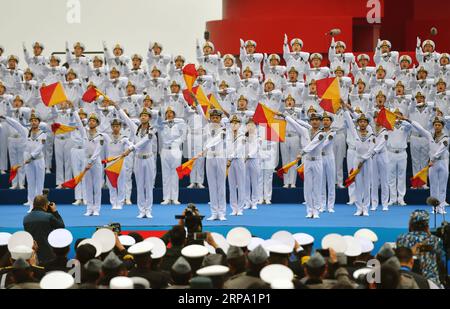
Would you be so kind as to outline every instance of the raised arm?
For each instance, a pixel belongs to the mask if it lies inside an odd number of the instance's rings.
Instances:
[[[298,134],[304,138],[304,139],[309,140],[309,132],[306,128],[291,117],[289,116],[285,116],[285,120],[296,130]]]
[[[429,141],[433,141],[433,137],[431,133],[420,125],[418,122],[414,121],[410,121],[410,124],[414,130],[418,131],[420,134],[426,136]]]
[[[28,136],[28,130],[18,121],[13,118],[9,117],[5,117],[6,122],[14,128],[19,134],[22,138],[27,138]]]
[[[358,137],[358,135],[355,124],[354,123],[350,113],[348,110],[345,110],[344,112],[344,116],[345,122],[347,126],[349,129],[350,133],[354,139],[357,139]]]

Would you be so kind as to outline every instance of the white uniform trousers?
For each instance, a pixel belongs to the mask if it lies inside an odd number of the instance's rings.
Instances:
[[[181,165],[181,161],[182,153],[180,149],[162,149],[161,152],[162,177],[163,183],[163,200],[167,200],[178,201],[179,193],[179,178],[176,169],[178,167]]]
[[[335,182],[339,185],[343,185],[344,179],[343,169],[343,165],[346,154],[346,136],[344,132],[337,132],[334,138],[333,147],[333,148],[335,159],[335,172],[336,178]]]
[[[113,188],[108,178],[107,180],[107,184],[109,189],[110,203],[114,208],[119,207],[119,208],[123,207],[125,200],[126,184],[125,186],[126,178],[125,161],[123,166],[118,178],[117,183],[117,188]]]
[[[233,159],[229,168],[228,175],[228,180],[230,196],[230,205],[232,209],[233,214],[242,213],[245,205],[246,199],[246,187],[245,182],[246,178],[245,171],[245,164],[243,159]]]
[[[71,149],[71,160],[72,172],[74,176],[78,175],[83,171],[87,164],[85,156],[85,151],[82,146],[80,150],[77,146],[76,146]],[[79,185],[75,187],[74,193],[75,195],[75,200],[84,200],[86,199],[85,184],[85,180],[83,179]]]
[[[132,178],[134,162],[134,153],[131,153],[130,155],[126,157],[124,162],[125,176],[125,199],[127,200],[131,200],[132,188]]]
[[[95,213],[99,213],[101,208],[102,189],[103,181],[103,169],[101,163],[99,159],[95,162],[90,170],[88,170],[84,178],[85,187],[86,193],[87,213],[91,214]]]
[[[322,188],[322,194],[321,211],[325,211],[325,206],[327,210],[334,210],[336,195],[336,173],[335,158],[333,153],[322,156],[323,165]],[[328,193],[328,198],[326,197]]]
[[[372,177],[372,159],[366,160],[361,169],[361,172],[356,176],[355,185],[356,203],[357,213],[362,214],[368,214],[371,201],[370,191],[371,187]],[[355,166],[360,163],[360,161],[356,162],[355,160]]]
[[[245,163],[245,185],[246,199],[245,204],[249,207],[255,207],[261,199],[262,192],[259,182],[261,172],[260,167],[260,160],[257,158],[249,158]]]
[[[322,208],[322,186],[320,185],[322,182],[323,169],[323,165],[322,158],[314,161],[304,158],[305,169],[304,176],[304,195],[306,203],[307,211],[307,216],[318,216],[321,208]]]
[[[350,175],[350,171],[355,168],[355,160],[356,152],[354,149],[348,148],[347,155],[347,166],[348,172]],[[353,183],[348,189],[349,201],[353,203],[356,202],[356,195],[355,188],[355,184]]]
[[[47,133],[47,138],[44,147],[45,165],[46,169],[51,169],[52,167],[53,152],[55,151],[53,150],[54,144],[54,135],[50,133]]]
[[[143,159],[136,153],[135,158],[134,172],[136,177],[137,197],[137,202],[139,213],[143,215],[147,214],[151,215],[152,208],[153,202],[153,183],[154,175],[156,172],[155,160],[154,160],[153,156]]]
[[[5,172],[8,168],[8,149],[7,144],[8,146],[8,141],[9,129],[7,123],[5,122],[1,123],[0,121],[0,170]]]
[[[206,158],[206,172],[207,176],[209,193],[210,197],[210,205],[212,217],[213,216],[218,218],[226,215],[226,166],[227,162],[226,158]]]
[[[389,160],[389,181],[388,179],[390,190],[390,203],[395,203],[404,201],[404,197],[406,193],[406,181],[407,159],[407,151],[402,151],[399,153],[395,153],[390,151],[388,152]]]
[[[59,185],[71,179],[72,177],[72,173],[70,164],[71,162],[71,149],[73,145],[72,140],[67,136],[55,136],[55,146],[56,180],[56,184]]]
[[[282,161],[283,166],[295,160],[300,152],[300,137],[295,133],[293,134],[286,134],[286,138],[285,142],[280,144],[281,155]],[[284,185],[295,185],[297,178],[297,174],[295,169],[290,169],[287,174],[284,175]]]
[[[411,157],[412,163],[413,175],[415,175],[420,171],[427,166],[429,158],[429,143],[427,137],[419,137],[412,135],[410,139],[410,143]]]
[[[8,137],[8,148],[10,164],[12,166],[19,165],[23,165],[24,159],[24,153],[26,142],[26,140],[22,138]],[[23,168],[19,168],[16,178],[12,181],[12,186],[24,186],[25,180],[25,172]]]
[[[205,158],[203,157],[199,157],[194,163],[190,176],[190,183],[192,184],[196,183],[198,184],[202,184],[204,183],[205,165]]]
[[[434,164],[429,170],[430,188],[430,196],[431,196],[439,200],[441,203],[438,209],[437,209],[440,214],[445,210],[445,204],[447,192],[447,186],[449,174],[449,164],[448,160],[437,160]]]
[[[259,180],[260,188],[262,188],[261,197],[263,201],[271,201],[272,197],[273,179],[274,170],[272,169],[261,169]]]
[[[383,209],[387,209],[389,201],[389,193],[388,172],[387,168],[389,164],[389,160],[388,158],[387,151],[377,154],[373,158],[372,181],[372,188],[371,192],[372,202],[372,210],[376,210],[379,204],[379,188],[381,188],[381,202]]]
[[[31,210],[33,203],[34,199],[37,195],[41,195],[43,191],[44,187],[45,175],[45,162],[43,156],[40,158],[32,161],[24,167],[26,175],[27,183],[27,198]]]

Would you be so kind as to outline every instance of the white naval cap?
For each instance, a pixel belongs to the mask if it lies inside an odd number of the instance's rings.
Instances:
[[[48,273],[41,279],[40,284],[41,289],[68,289],[72,288],[75,282],[74,278],[69,274],[65,272],[61,271],[54,271]]]
[[[34,242],[33,238],[31,234],[25,231],[20,231],[16,232],[12,235],[11,236],[8,241],[8,251],[12,252],[12,249],[18,246],[25,246],[29,248],[33,248]]]
[[[75,44],[74,42],[73,48],[75,48],[79,47],[83,49],[84,50],[85,50],[85,46],[84,44],[80,42],[76,42]]]
[[[312,55],[311,53],[310,60],[312,61],[314,59],[318,59],[323,60],[323,56],[319,53],[313,53]]]
[[[128,235],[121,235],[118,237],[121,244],[126,247],[130,247],[134,245],[136,242],[136,240],[132,237]]]
[[[213,43],[209,41],[206,41],[205,43],[204,41],[203,48],[208,47],[210,47],[214,52],[215,48],[215,47]]]
[[[260,245],[263,245],[265,241],[264,239],[257,237],[252,237],[252,238],[247,248],[249,251],[253,251],[254,249]]]
[[[207,255],[208,254],[208,250],[205,246],[199,245],[191,245],[184,247],[181,252],[181,253],[184,257],[191,258],[201,258]]]
[[[274,59],[278,61],[281,61],[281,59],[279,55],[277,54],[273,54],[269,55],[268,59],[270,60],[268,61],[274,60]]]
[[[95,239],[91,239],[93,238],[89,239],[85,239],[81,241],[78,245],[78,247],[79,247],[86,244],[92,245],[95,248],[96,252],[95,257],[99,257],[102,253],[102,245],[100,241]]]
[[[361,229],[360,229],[354,233],[354,237],[359,237],[366,238],[375,243],[376,242],[378,241],[378,237],[376,233],[373,231],[369,229],[365,228]]]
[[[234,63],[235,61],[235,57],[231,54],[225,54],[223,57],[224,61],[226,59],[231,59]]]
[[[209,266],[201,268],[202,269],[197,270],[197,275],[199,276],[212,277],[217,276],[221,276],[226,274],[230,271],[229,267],[221,265],[211,265],[213,266]]]
[[[236,227],[229,231],[226,237],[226,239],[229,245],[244,248],[242,247],[247,247],[250,243],[252,236],[249,230],[243,227]]]
[[[278,231],[272,235],[271,239],[279,241],[282,244],[288,247],[291,251],[291,252],[294,250],[295,244],[296,241],[291,233],[287,231]]]
[[[92,239],[99,241],[101,245],[102,253],[105,253],[110,251],[115,247],[116,237],[113,231],[109,229],[103,228],[102,228],[98,230],[92,235]]]
[[[374,243],[367,238],[363,237],[355,237],[356,240],[360,243],[361,247],[362,254],[363,253],[371,253],[374,248]]]
[[[9,233],[4,232],[0,232],[0,246],[7,246],[10,238],[11,238],[12,235]]]
[[[392,46],[392,45],[390,41],[388,40],[382,40],[380,46],[380,47],[385,46],[389,47],[390,49]]]
[[[33,43],[32,46],[33,48],[37,46],[43,49],[45,48],[43,43],[37,41]]]
[[[411,65],[412,61],[412,58],[408,55],[404,55],[399,58],[399,62],[406,61],[410,63]]]
[[[370,56],[366,54],[361,54],[357,56],[357,61],[366,60],[370,61]]]
[[[110,289],[134,289],[134,283],[132,279],[127,277],[121,276],[117,276],[119,277],[115,277],[110,280]]]
[[[422,49],[423,48],[427,45],[431,45],[433,48],[434,50],[435,48],[435,42],[431,40],[425,40],[422,45]]]
[[[141,55],[137,54],[133,54],[131,58],[132,60],[136,59],[140,59],[138,60],[143,61],[143,57]]]
[[[128,249],[128,253],[132,255],[139,255],[143,254],[150,253],[154,247],[153,243],[149,241],[144,241],[137,243],[132,246]]]
[[[335,234],[328,234],[322,239],[321,243],[322,249],[332,249],[337,253],[344,253],[347,248],[347,244],[345,240],[342,236],[343,235]]]
[[[9,250],[9,251],[13,260],[24,259],[22,260],[27,260],[31,258],[33,253],[33,249],[30,247],[23,245],[18,245],[10,249]]]
[[[69,230],[65,229],[57,229],[53,231],[48,235],[48,241],[49,245],[53,248],[64,248],[70,246],[73,240],[73,238],[72,234]]]
[[[270,284],[271,289],[275,289],[286,290],[294,289],[294,282],[293,284],[292,280],[282,279],[274,279]]]
[[[260,274],[260,278],[265,282],[269,284],[270,284],[276,280],[285,280],[292,281],[294,278],[294,274],[292,270],[286,266],[279,264],[273,264],[265,267],[261,270]]]
[[[344,239],[346,243],[346,249],[344,252],[344,254],[348,257],[356,257],[362,254],[362,247],[360,243],[357,239],[352,236],[343,236]]]
[[[218,233],[212,232],[211,235],[213,239],[217,244],[224,252],[228,252],[228,250],[230,246],[224,236]],[[214,251],[211,253],[215,253],[215,249],[213,247]],[[205,240],[205,247],[207,243]]]
[[[153,246],[152,251],[151,249],[152,254],[151,255],[152,259],[158,259],[163,257],[166,253],[167,249],[166,245],[162,239],[155,237],[150,237],[146,239],[145,238],[144,242],[148,242],[152,244]]]
[[[257,46],[256,42],[252,40],[247,40],[245,43],[245,47],[247,47],[253,45],[255,47]]]
[[[347,48],[346,43],[342,41],[337,41],[336,43],[336,47],[339,46],[343,47],[345,50]]]
[[[302,40],[298,38],[295,38],[291,40],[290,45],[293,46],[295,44],[299,44],[302,48],[303,46],[304,45]]]
[[[313,236],[310,235],[305,233],[298,233],[293,235],[294,238],[300,246],[304,246],[313,244],[315,240]]]

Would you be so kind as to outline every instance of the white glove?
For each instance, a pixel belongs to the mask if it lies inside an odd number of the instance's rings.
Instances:
[[[245,44],[243,39],[240,39],[240,43],[241,47],[244,47]]]
[[[286,33],[284,36],[284,44],[288,44],[288,37]]]

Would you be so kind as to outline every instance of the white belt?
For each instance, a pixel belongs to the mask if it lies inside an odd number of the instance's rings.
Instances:
[[[319,161],[323,159],[320,157],[304,157],[304,160],[309,161]]]
[[[135,156],[139,159],[144,159],[142,160],[148,159],[153,157],[153,153],[147,153],[145,154],[138,154]]]
[[[58,135],[55,137],[60,140],[65,140],[70,138],[66,136],[62,136]]]
[[[389,152],[397,154],[402,153],[406,151],[406,149],[400,149],[388,148],[388,150]]]

